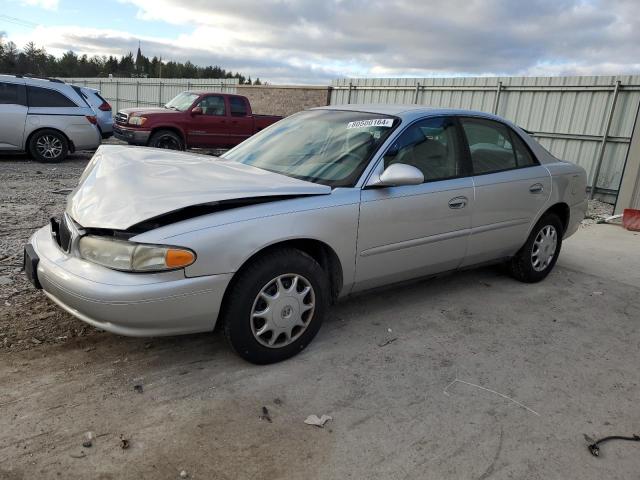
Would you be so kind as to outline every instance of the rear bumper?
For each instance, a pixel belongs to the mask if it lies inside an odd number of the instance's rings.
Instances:
[[[111,270],[62,252],[52,237],[50,227],[46,226],[37,231],[29,241],[39,259],[37,270],[37,278],[47,296],[62,308],[77,318],[98,328],[114,333],[129,336],[155,336],[193,333],[213,330],[217,319],[223,295],[232,275],[228,274],[186,278],[183,271],[166,272],[153,274],[135,274]]]
[[[118,139],[134,145],[139,145],[143,146],[147,145],[151,132],[150,130],[145,130],[133,129],[116,124],[113,124],[113,135]]]

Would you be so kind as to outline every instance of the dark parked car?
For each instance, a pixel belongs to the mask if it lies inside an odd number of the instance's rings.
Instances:
[[[257,132],[278,121],[283,117],[268,115],[255,115],[247,98],[243,96],[217,93],[185,91],[181,93],[163,107],[157,108],[132,108],[120,110],[116,116],[114,136],[131,144],[178,150],[193,147],[228,148],[237,145]]]

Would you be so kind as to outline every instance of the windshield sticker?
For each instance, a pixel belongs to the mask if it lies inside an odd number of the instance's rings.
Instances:
[[[364,120],[349,122],[346,129],[358,128],[379,127],[384,127],[389,128],[393,126],[393,119],[371,119],[369,120]]]

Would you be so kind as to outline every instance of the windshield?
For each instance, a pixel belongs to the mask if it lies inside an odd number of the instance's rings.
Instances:
[[[327,110],[312,110],[293,115],[260,132],[226,153],[222,157],[270,171],[304,180],[336,187],[343,186],[353,186],[367,165],[373,154],[399,122],[396,118],[379,114],[347,111]]]
[[[180,111],[186,111],[200,95],[194,93],[182,92],[175,97],[165,105],[165,108],[168,108]]]

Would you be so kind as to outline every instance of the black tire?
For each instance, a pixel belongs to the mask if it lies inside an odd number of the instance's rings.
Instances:
[[[303,350],[312,340],[319,330],[329,305],[330,291],[328,275],[314,259],[302,251],[292,248],[283,248],[263,255],[241,270],[230,286],[223,308],[222,320],[225,337],[235,352],[241,357],[254,364],[269,364],[281,361],[291,357]],[[253,317],[254,301],[258,305],[258,294],[277,277],[290,274],[301,276],[299,285],[306,281],[310,284],[313,297],[307,296],[305,301],[311,303],[310,297],[315,300],[313,308],[306,319],[306,327],[297,333],[290,333],[293,341],[285,345],[287,339],[278,335],[276,339],[282,338],[283,346],[267,347],[257,339],[254,330],[259,331],[259,320]],[[279,318],[285,319],[285,308],[278,312]],[[262,337],[262,341],[269,340],[268,336]]]
[[[548,213],[541,217],[532,230],[525,244],[515,256],[510,260],[509,265],[510,274],[517,280],[528,283],[533,283],[541,281],[549,274],[556,264],[562,245],[562,238],[564,231],[564,227],[562,222],[556,214]],[[544,265],[544,261],[535,266],[534,251],[539,234],[543,236],[545,232],[549,232],[549,228],[554,229],[556,238],[555,251],[548,264]],[[546,247],[550,253],[552,246],[547,244],[542,247],[543,251]],[[540,246],[537,251],[541,251]]]
[[[156,148],[159,148],[175,150],[184,150],[184,144],[182,138],[178,134],[173,131],[169,130],[159,130],[152,135],[149,141],[148,146]]]
[[[31,155],[36,161],[47,163],[58,163],[65,159],[69,151],[69,147],[67,139],[61,132],[51,129],[42,129],[33,134],[30,138],[28,148]]]

